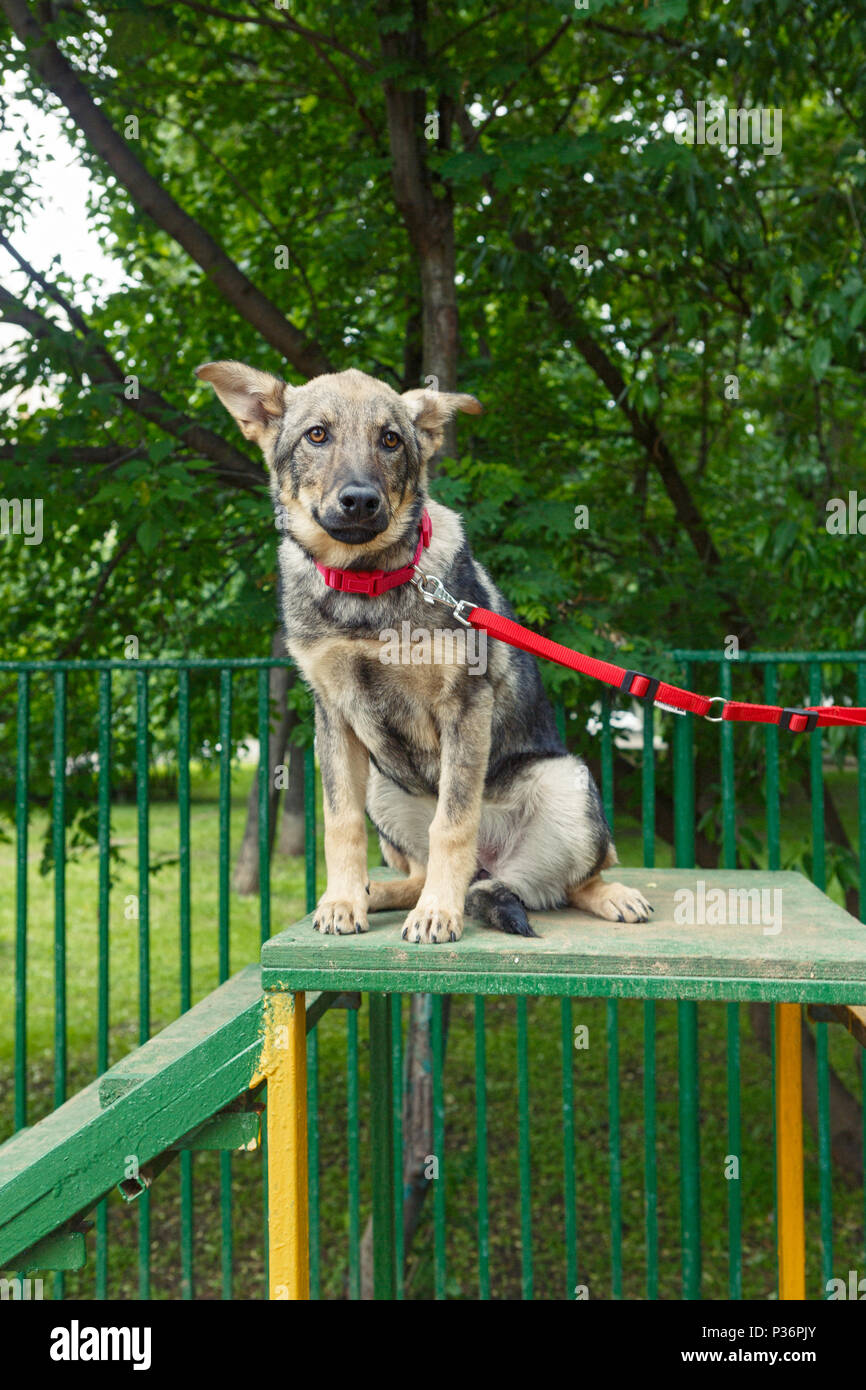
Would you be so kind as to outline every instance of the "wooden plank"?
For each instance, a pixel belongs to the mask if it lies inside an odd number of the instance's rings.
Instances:
[[[789,872],[619,868],[608,874],[640,888],[657,909],[647,924],[610,923],[573,909],[529,914],[538,939],[504,936],[468,921],[461,942],[417,947],[399,939],[404,912],[373,914],[369,933],[344,937],[321,936],[313,931],[311,914],[264,944],[262,951],[263,983],[266,989],[356,989],[387,992],[484,993],[701,999],[759,999],[866,1004],[866,929],[800,874]],[[689,906],[697,920],[687,921]]]
[[[808,1015],[812,1021],[841,1023],[852,1035],[861,1046],[866,1047],[866,1007],[841,1004],[810,1005]]]
[[[8,1267],[18,1253],[32,1245],[81,1210],[88,1208],[124,1176],[130,1164],[143,1166],[168,1149],[176,1140],[244,1092],[257,1070],[262,1046],[262,998],[259,967],[252,966],[241,972],[106,1074],[135,1082],[106,1105],[100,1098],[104,1089],[97,1080],[35,1126],[17,1134],[0,1147],[0,1267]]]
[[[775,1008],[776,1115],[776,1148],[778,1223],[778,1295],[780,1301],[805,1300],[805,1242],[801,1007],[788,1003],[776,1003]]]

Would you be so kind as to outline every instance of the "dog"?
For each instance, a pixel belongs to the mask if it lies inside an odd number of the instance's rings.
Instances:
[[[465,914],[502,932],[534,937],[527,911],[571,905],[616,922],[646,921],[651,908],[640,892],[600,876],[618,860],[596,785],[582,760],[566,752],[533,656],[491,639],[484,672],[472,669],[446,637],[462,632],[449,607],[429,604],[410,581],[373,595],[335,590],[333,571],[392,571],[411,566],[429,525],[423,566],[457,598],[513,618],[513,613],[485,570],[470,554],[459,515],[427,496],[427,467],[455,413],[481,414],[480,403],[469,394],[421,389],[399,392],[356,369],[317,377],[298,387],[237,361],[220,361],[196,369],[265,458],[284,533],[278,549],[287,647],[314,695],[316,740],[323,785],[327,888],[314,913],[314,927],[325,935],[367,931],[369,911],[408,909],[401,936],[409,942],[433,944],[461,939]],[[382,634],[417,629],[422,618],[445,654],[439,661],[384,662]],[[404,877],[368,881],[365,809],[378,832],[385,861]]]

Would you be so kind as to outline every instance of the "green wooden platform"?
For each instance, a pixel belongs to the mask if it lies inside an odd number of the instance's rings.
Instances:
[[[866,929],[800,874],[789,872],[619,868],[604,875],[638,886],[656,908],[649,924],[613,924],[572,909],[529,914],[539,939],[504,936],[468,920],[462,940],[453,944],[411,945],[399,939],[404,911],[373,914],[368,934],[342,937],[318,935],[308,916],[263,944],[262,981],[266,990],[323,990],[669,998],[684,1000],[771,1000],[795,1003],[866,1004]],[[702,882],[705,895],[721,888],[729,918],[730,894],[764,889],[766,905],[781,904],[781,930],[766,934],[771,915],[758,921],[757,903],[739,900],[734,920],[719,924],[681,924],[675,920],[675,892],[690,889],[697,910]]]

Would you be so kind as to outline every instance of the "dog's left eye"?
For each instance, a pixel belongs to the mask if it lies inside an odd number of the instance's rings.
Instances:
[[[381,441],[386,449],[393,450],[397,448],[401,442],[400,436],[394,430],[385,430],[381,437]]]
[[[310,442],[316,445],[320,445],[326,442],[327,438],[327,432],[324,427],[318,425],[312,427],[306,431],[306,436]]]

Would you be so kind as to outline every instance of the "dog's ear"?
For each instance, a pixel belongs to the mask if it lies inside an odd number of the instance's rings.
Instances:
[[[468,394],[444,392],[422,388],[406,391],[402,396],[422,443],[422,449],[426,459],[441,445],[444,425],[459,411],[475,415],[482,414],[483,408],[476,398]]]
[[[245,437],[258,443],[263,447],[267,433],[277,422],[284,412],[286,393],[294,388],[268,373],[236,361],[229,360],[203,364],[194,371],[197,377],[212,384],[220,400],[237,422]]]

